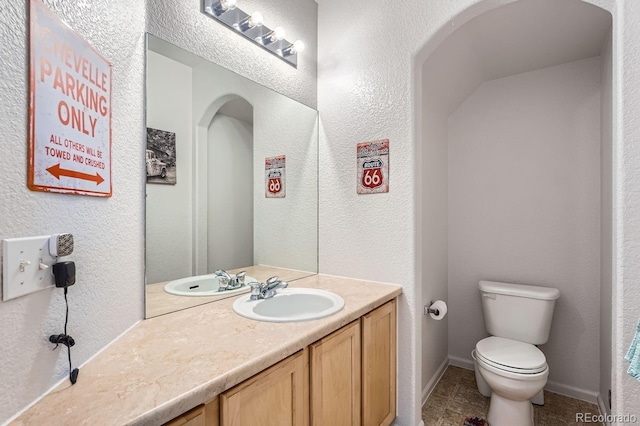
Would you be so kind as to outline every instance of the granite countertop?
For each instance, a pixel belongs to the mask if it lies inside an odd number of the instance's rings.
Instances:
[[[137,324],[81,368],[78,382],[72,386],[66,380],[14,421],[13,425],[33,425],[50,424],[54,417],[56,425],[159,425],[172,419],[200,404],[209,402],[221,393],[363,315],[399,295],[402,291],[400,286],[322,275],[314,275],[294,281],[290,287],[319,288],[335,292],[345,299],[345,307],[338,314],[318,320],[294,323],[273,323],[253,321],[236,315],[232,310],[233,297],[145,320]]]

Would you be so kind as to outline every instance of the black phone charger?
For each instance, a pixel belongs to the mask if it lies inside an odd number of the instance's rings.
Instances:
[[[53,272],[55,279],[55,283],[56,287],[61,288],[65,288],[75,284],[76,278],[76,272],[75,263],[72,261],[64,261],[53,264]]]

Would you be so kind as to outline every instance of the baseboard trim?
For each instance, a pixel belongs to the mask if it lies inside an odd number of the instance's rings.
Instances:
[[[574,398],[596,404],[598,403],[598,393],[584,389],[549,381],[545,387],[545,390],[549,391]]]
[[[601,414],[603,414],[605,418],[605,424],[606,426],[610,426],[610,422],[607,422],[606,419],[610,414],[608,409],[607,406],[602,398],[602,394],[598,393],[597,398],[597,404],[599,408]]]
[[[584,389],[562,384],[557,382],[549,381],[545,387],[546,390],[563,395],[600,405],[598,401],[599,394],[595,392]],[[474,360],[465,358],[449,355],[449,364],[455,366],[471,370],[475,370]]]
[[[473,360],[471,359],[463,358],[450,355],[449,356],[449,364],[458,367],[463,368],[469,370],[475,371],[475,365]]]
[[[436,372],[432,377],[425,387],[422,392],[422,398],[421,407],[424,405],[429,396],[444,373],[447,367],[450,363],[448,358],[445,358],[444,360],[438,368]]]

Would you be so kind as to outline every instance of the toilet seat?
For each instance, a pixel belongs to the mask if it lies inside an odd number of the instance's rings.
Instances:
[[[521,374],[537,374],[543,372],[548,368],[544,354],[535,346],[530,344],[493,336],[480,340],[476,345],[476,354],[479,359],[486,364],[491,366],[496,369],[512,373]]]

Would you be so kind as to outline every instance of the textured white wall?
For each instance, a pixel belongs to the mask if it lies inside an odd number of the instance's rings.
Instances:
[[[614,399],[612,413],[617,414],[634,413],[640,417],[640,383],[627,374],[628,362],[622,361],[635,332],[640,316],[640,229],[640,137],[640,2],[625,1],[618,5],[618,25],[614,39],[613,58],[621,62],[619,67],[613,66],[613,75],[620,77],[619,85],[614,84],[614,113],[615,133],[617,137],[614,155],[615,172],[614,176],[616,224],[615,239],[617,243],[614,252],[616,274],[613,295],[613,327],[614,331],[613,374]],[[616,104],[616,94],[621,96]]]
[[[254,265],[254,215],[253,202],[254,195],[253,184],[254,173],[260,173],[260,170],[254,170],[253,151],[253,129],[250,124],[234,118],[217,113],[209,127],[208,150],[208,251],[207,272],[212,273],[218,269],[233,269]],[[249,104],[245,104],[247,108],[252,109]]]
[[[172,0],[147,0],[148,8],[148,31],[157,36],[287,96],[313,108],[317,107],[317,3],[312,0],[280,0],[276,2],[265,0],[243,0],[238,6],[249,13],[258,10],[263,13],[266,25],[271,28],[282,26],[287,32],[287,40],[302,39],[306,45],[305,51],[298,55],[298,68],[296,69],[212,19],[201,13],[201,0],[176,1]]]
[[[449,119],[449,355],[472,363],[470,354],[477,341],[486,336],[478,286],[479,279],[549,286],[560,289],[561,297],[557,302],[549,342],[542,346],[550,367],[549,388],[568,392],[574,387],[595,402],[599,381],[599,352],[593,349],[599,347],[600,241],[600,60],[594,58],[486,82],[466,100]]]
[[[611,388],[612,358],[612,240],[613,231],[612,198],[613,183],[612,178],[613,129],[612,114],[612,69],[611,35],[604,42],[600,56],[601,60],[601,156],[601,228],[600,307],[600,375],[599,392],[601,400],[599,405],[606,410],[610,411],[608,393]]]
[[[387,19],[392,17],[407,28],[419,28],[422,24],[402,12],[387,14],[388,2],[359,0],[350,2],[322,1],[319,12],[319,77],[318,102],[320,114],[319,200],[319,245],[320,273],[402,284],[405,290],[399,299],[398,326],[398,425],[414,425],[418,423],[420,403],[420,332],[417,325],[422,316],[418,306],[421,301],[415,270],[416,260],[415,208],[414,149],[411,143],[411,115],[409,75],[405,72],[410,69],[410,54],[406,47],[411,45],[400,30],[397,37],[388,37],[390,30],[396,33],[397,25],[388,26]],[[390,192],[384,194],[356,195],[356,143],[389,138],[390,144]],[[355,48],[345,47],[345,40],[353,40]]]
[[[107,2],[46,1],[64,20],[113,64],[112,107],[112,169],[113,197],[101,198],[31,192],[26,188],[28,125],[28,2],[3,2],[0,31],[3,47],[0,57],[3,65],[0,70],[0,124],[5,135],[4,152],[0,159],[0,238],[32,236],[71,231],[75,238],[75,251],[71,258],[77,265],[77,283],[69,289],[70,314],[68,331],[76,341],[72,356],[74,366],[78,366],[143,317],[144,165],[144,143],[145,139],[143,102],[144,72],[144,41],[145,11],[143,2],[115,0]],[[64,321],[64,303],[62,290],[50,289],[0,304],[0,320],[4,342],[0,347],[0,424],[4,422],[68,374],[67,351],[61,347],[54,351],[47,339],[50,334],[62,332]],[[78,380],[83,380],[81,368]]]
[[[146,277],[147,283],[153,283],[192,276],[192,119],[191,108],[192,68],[152,51],[148,51],[147,74],[146,108],[147,127],[168,131],[176,133],[176,185],[154,184],[146,184]]]

